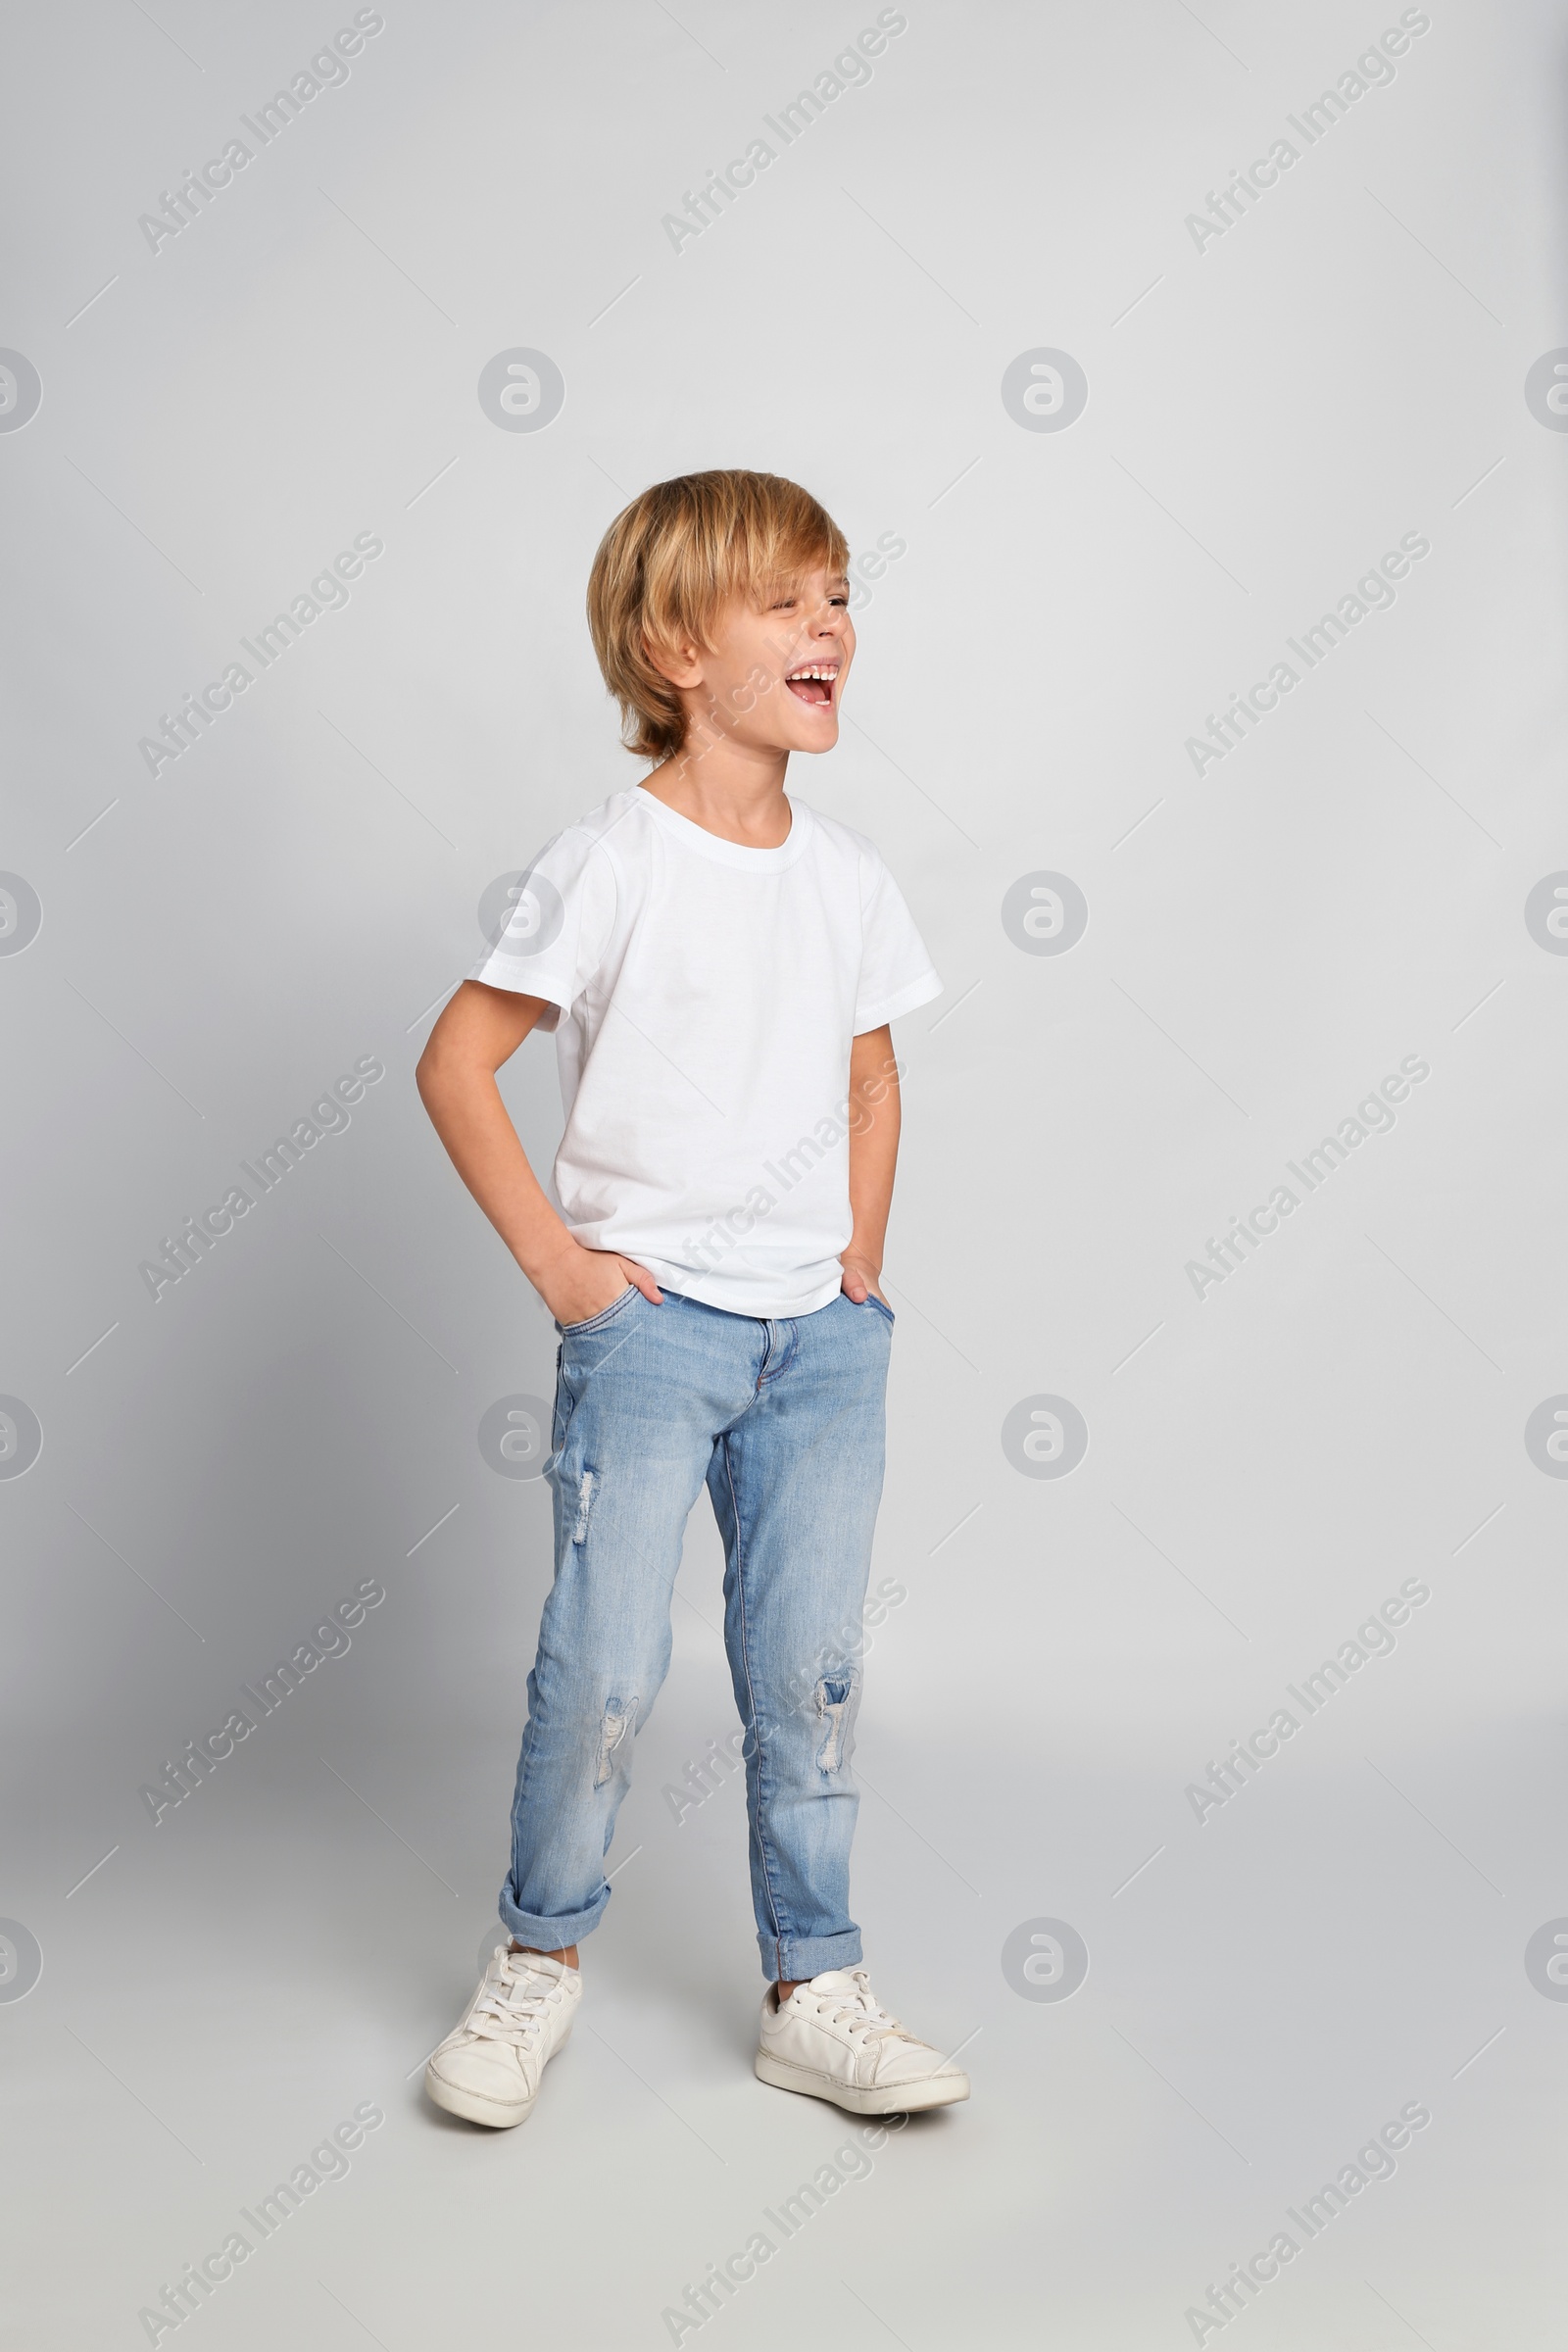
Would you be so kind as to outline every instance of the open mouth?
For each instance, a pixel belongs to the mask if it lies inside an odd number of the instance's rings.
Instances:
[[[833,700],[833,688],[839,672],[839,664],[830,662],[804,665],[786,675],[785,682],[792,694],[805,703],[818,707],[830,707]]]

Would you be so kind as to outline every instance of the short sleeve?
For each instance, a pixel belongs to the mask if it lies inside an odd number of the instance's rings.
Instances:
[[[857,1035],[875,1029],[938,997],[944,988],[905,901],[882,858],[867,847],[862,858],[862,947],[854,1026]]]
[[[613,868],[594,837],[579,828],[569,828],[550,841],[511,887],[509,903],[498,909],[486,952],[466,976],[491,986],[540,998],[557,1009],[537,1023],[539,1031],[553,1031],[592,978],[603,957],[614,924],[616,895]]]

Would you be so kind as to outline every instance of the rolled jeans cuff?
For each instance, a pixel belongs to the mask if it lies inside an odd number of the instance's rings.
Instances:
[[[758,1934],[763,1975],[769,1982],[804,1982],[827,1971],[859,1965],[863,1955],[858,1928],[852,1928],[831,1936],[808,1937]]]
[[[612,1893],[608,1883],[603,1884],[595,1900],[582,1910],[550,1918],[522,1911],[513,1899],[510,1880],[502,1888],[499,1900],[499,1917],[516,1942],[547,1953],[577,1944],[599,1925]]]

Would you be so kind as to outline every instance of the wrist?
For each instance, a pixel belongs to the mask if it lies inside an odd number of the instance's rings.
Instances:
[[[519,1268],[535,1289],[542,1291],[575,1258],[582,1254],[582,1248],[563,1226],[557,1235],[546,1237],[533,1247],[514,1252]]]

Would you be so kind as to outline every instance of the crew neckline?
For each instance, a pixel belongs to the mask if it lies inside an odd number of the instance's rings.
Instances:
[[[755,872],[778,871],[795,864],[806,849],[811,821],[809,808],[788,795],[792,815],[791,831],[782,844],[769,848],[755,848],[726,840],[676,811],[639,783],[634,789],[639,801],[650,810],[656,823],[690,849],[721,864]]]

